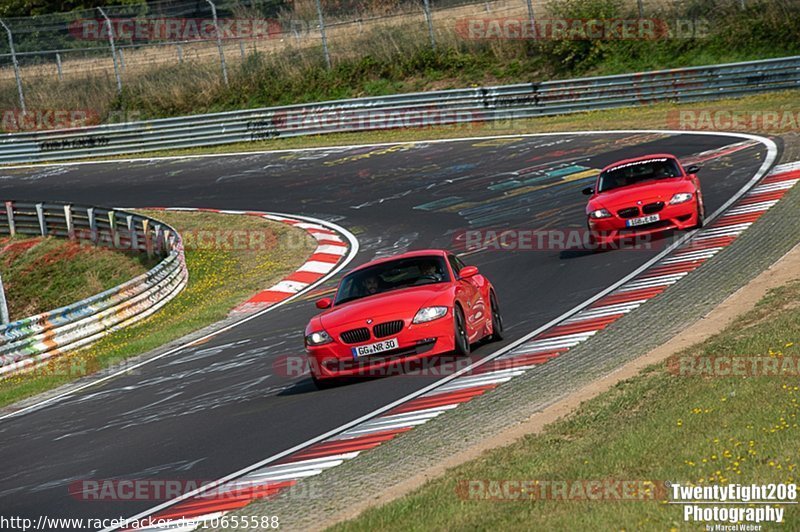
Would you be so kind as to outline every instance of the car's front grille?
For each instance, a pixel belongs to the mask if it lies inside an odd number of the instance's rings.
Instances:
[[[403,320],[395,320],[397,321],[392,321],[378,324],[373,327],[373,333],[376,338],[380,338],[392,335],[397,333],[401,331],[403,327]]]
[[[342,332],[340,336],[343,342],[351,344],[363,342],[369,340],[370,336],[369,328],[363,327]]]
[[[664,208],[664,202],[658,201],[660,202],[655,202],[647,204],[642,207],[642,212],[646,215],[652,214],[656,213],[660,211]]]
[[[618,211],[618,215],[623,218],[633,218],[639,216],[639,211],[638,207],[631,207],[629,208],[622,209]]]

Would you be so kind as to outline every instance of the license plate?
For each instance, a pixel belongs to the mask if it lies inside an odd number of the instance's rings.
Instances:
[[[372,355],[382,353],[399,347],[397,338],[391,338],[380,342],[360,346],[351,348],[352,353],[354,358]]]
[[[654,214],[647,216],[638,218],[634,218],[626,221],[626,227],[634,227],[648,224],[659,221],[660,218],[658,214]]]

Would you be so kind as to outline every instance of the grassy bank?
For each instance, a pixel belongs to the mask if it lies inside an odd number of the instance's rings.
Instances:
[[[254,217],[201,213],[142,211],[143,213],[167,223],[183,234],[186,241],[186,259],[190,277],[187,287],[158,313],[138,324],[115,332],[87,349],[63,356],[29,373],[17,375],[0,381],[0,406],[46,391],[133,356],[144,353],[225,318],[232,309],[255,293],[271,286],[303,263],[316,246],[315,241],[300,229]],[[203,244],[215,241],[220,228],[248,235],[241,245]]]
[[[118,96],[110,73],[60,81],[47,77],[26,84],[28,107],[34,109],[89,109],[104,119],[119,113],[140,118],[161,117],[371,95],[490,84],[537,81],[586,75],[595,75],[763,58],[800,53],[800,28],[793,22],[800,18],[800,3],[784,0],[748,0],[743,11],[739,3],[726,0],[705,0],[678,8],[666,7],[648,13],[648,18],[663,20],[673,33],[671,38],[599,40],[546,39],[474,39],[465,34],[463,20],[487,16],[481,4],[459,9],[458,15],[434,17],[437,45],[435,50],[430,46],[425,25],[418,20],[369,27],[362,32],[346,32],[329,38],[334,67],[327,69],[318,45],[290,46],[250,53],[242,60],[230,63],[230,85],[222,82],[217,61],[174,63],[124,73],[124,92]],[[620,0],[555,0],[548,5],[547,17],[566,19],[613,19],[638,17],[633,3]],[[0,87],[0,109],[16,108],[16,88],[11,78]],[[677,20],[687,21],[695,29],[678,33]]]
[[[576,480],[611,479],[661,482],[667,480],[696,485],[742,483],[793,483],[798,481],[798,418],[800,393],[797,377],[708,377],[679,375],[665,364],[652,367],[581,406],[570,418],[548,426],[542,434],[526,437],[509,446],[484,453],[479,459],[463,464],[404,497],[333,528],[340,531],[373,530],[497,530],[527,529],[532,522],[541,530],[663,530],[690,529],[679,506],[667,505],[662,501],[501,501],[473,500],[456,493],[460,482],[475,480]],[[750,314],[740,317],[719,334],[676,355],[700,357],[733,356],[775,358],[800,356],[800,281],[771,291]],[[781,529],[798,529],[800,514],[789,505]]]
[[[28,238],[17,237],[0,239],[0,265],[11,321],[16,320],[70,304],[121,284],[144,272],[158,262],[142,256],[124,253],[104,248],[98,248],[56,238]]]

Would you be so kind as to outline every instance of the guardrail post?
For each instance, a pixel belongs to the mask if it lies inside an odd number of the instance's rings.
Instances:
[[[40,228],[41,236],[46,238],[47,234],[47,229],[45,217],[44,215],[43,204],[40,203],[35,205],[36,210]]]
[[[427,22],[431,44],[432,47],[435,51],[436,47],[432,18],[430,8],[430,0],[424,0],[423,4],[425,16]]]
[[[170,249],[170,243],[171,231],[167,229],[163,230],[163,232],[164,237],[163,242],[163,249],[165,253],[169,253]]]
[[[212,15],[216,36],[224,82],[225,82],[226,86],[229,84],[228,77],[227,68],[223,49],[216,8],[215,4],[210,0],[205,0],[210,6],[212,11]]]
[[[179,64],[183,64],[184,59],[183,58],[183,50],[182,46],[179,42],[176,46],[177,47],[177,51]]]
[[[153,248],[160,251],[164,244],[162,242],[163,237],[162,226],[159,224],[154,224],[153,231],[155,240]]]
[[[66,224],[67,228],[68,238],[71,240],[75,240],[75,236],[74,229],[72,214],[70,205],[64,205],[64,211]]]
[[[23,115],[27,114],[27,113],[19,66],[16,55],[12,32],[8,26],[0,18],[0,23],[7,33],[11,56],[14,69],[20,106]]]
[[[97,243],[97,230],[96,219],[94,211],[94,207],[88,207],[87,210],[87,214],[90,232],[90,239],[93,243]]]
[[[142,221],[143,234],[145,241],[145,246],[148,258],[152,259],[153,255],[152,235],[150,233],[149,228],[149,219],[144,218]]]
[[[105,20],[108,32],[109,41],[111,49],[114,69],[117,85],[117,92],[122,93],[122,83],[119,70],[114,39],[114,34],[111,20],[110,20],[101,6],[97,8]]]
[[[138,236],[136,231],[134,219],[133,215],[128,215],[126,219],[129,233],[131,250],[134,251],[138,251]]]
[[[111,210],[108,214],[109,223],[112,235],[112,240],[114,249],[120,249],[120,239],[117,227],[116,215],[115,211]]]
[[[9,227],[9,232],[12,237],[16,235],[15,223],[14,219],[13,202],[11,201],[6,201],[5,204]]]
[[[2,275],[0,275],[0,319],[3,325],[8,324],[10,320],[4,288],[2,280]]]
[[[331,61],[328,46],[326,33],[325,29],[323,12],[320,0],[316,0],[316,5],[317,9],[322,43],[323,51],[327,67],[330,71],[331,67]]]

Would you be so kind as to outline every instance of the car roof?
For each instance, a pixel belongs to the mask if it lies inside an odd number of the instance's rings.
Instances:
[[[401,259],[418,257],[431,256],[446,257],[448,251],[440,249],[426,249],[424,250],[415,250],[387,257],[379,258],[354,268],[350,273],[379,264]]]
[[[609,169],[615,167],[630,163],[652,159],[664,158],[668,158],[676,160],[678,159],[675,155],[664,153],[656,153],[623,160],[617,161],[604,167],[602,170],[604,172]]]

